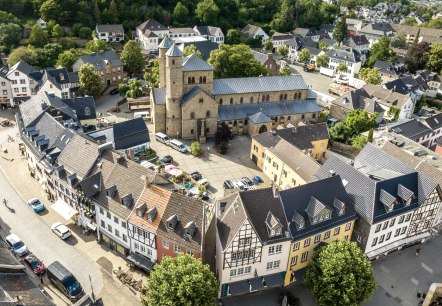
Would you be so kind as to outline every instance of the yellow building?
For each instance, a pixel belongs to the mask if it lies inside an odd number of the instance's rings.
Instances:
[[[279,194],[287,219],[290,225],[289,228],[292,238],[285,279],[285,286],[295,281],[299,281],[304,273],[304,269],[310,261],[316,248],[324,244],[328,244],[339,239],[346,239],[350,241],[356,217],[357,219],[353,201],[347,193],[339,175],[333,175],[328,178],[310,183],[297,187],[282,191]]]
[[[327,126],[324,122],[319,124],[301,125],[297,127],[282,129],[253,136],[251,145],[250,158],[275,184],[283,188],[289,188],[301,185],[314,180],[313,175],[319,168],[319,163],[323,158],[327,149],[329,138]]]

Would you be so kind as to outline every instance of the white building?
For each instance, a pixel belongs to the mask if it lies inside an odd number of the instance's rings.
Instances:
[[[284,282],[284,274],[286,270],[291,240],[285,215],[276,190],[266,188],[257,190],[236,193],[219,200],[217,204],[216,247],[216,268],[221,291],[221,297],[232,295],[239,295],[259,290],[265,287],[281,286]]]
[[[78,73],[75,72],[69,73],[66,68],[58,68],[56,69],[48,69],[44,71],[40,81],[39,82],[39,90],[41,90],[54,93],[57,96],[63,99],[68,99],[77,97],[79,86]]]
[[[293,35],[288,33],[280,33],[276,32],[272,35],[272,38],[273,48],[276,53],[276,50],[286,45],[287,42],[293,38]]]
[[[335,70],[339,64],[344,63],[347,68],[346,74],[350,75],[352,77],[359,73],[361,66],[361,61],[360,54],[354,49],[348,47],[344,47],[340,49],[331,49],[325,53],[329,56],[329,68]]]
[[[0,70],[0,109],[8,108],[14,106],[13,99],[12,91],[10,81],[7,77],[8,71],[9,70],[5,67],[1,67]]]
[[[146,50],[157,50],[159,43],[163,37],[169,33],[169,29],[157,21],[153,19],[149,19],[136,27],[136,37],[139,42],[141,47]]]
[[[19,100],[24,101],[28,99],[32,95],[36,95],[36,88],[38,85],[38,81],[42,73],[37,72],[33,67],[22,61],[21,61],[16,64],[12,66],[6,76],[10,81],[13,99],[18,101]]]
[[[222,28],[217,27],[207,26],[195,26],[193,29],[198,35],[210,41],[220,44],[224,43],[224,35],[221,29]]]
[[[121,42],[125,39],[123,26],[120,24],[108,24],[98,25],[97,23],[95,30],[97,39],[109,42]]]

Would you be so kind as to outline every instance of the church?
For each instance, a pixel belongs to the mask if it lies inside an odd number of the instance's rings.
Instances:
[[[194,139],[205,142],[206,138],[214,136],[218,126],[224,121],[230,128],[234,134],[247,134],[251,136],[281,127],[295,126],[301,122],[307,123],[316,121],[319,117],[320,108],[316,102],[316,94],[310,90],[301,75],[281,76],[268,76],[237,78],[214,79],[214,70],[212,66],[194,54],[184,57],[182,51],[166,36],[159,46],[159,67],[160,81],[159,88],[152,88],[151,95],[152,118],[154,126],[154,132],[162,132],[173,138]]]

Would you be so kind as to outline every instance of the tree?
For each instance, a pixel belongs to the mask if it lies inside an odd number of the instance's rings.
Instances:
[[[400,32],[396,34],[396,35],[391,41],[391,47],[402,49],[407,49],[407,42],[405,33],[401,32]]]
[[[325,52],[326,52],[330,49],[330,45],[324,42],[319,42],[318,47],[321,50]]]
[[[142,95],[142,84],[141,80],[139,80],[131,79],[128,84],[128,89],[125,94],[126,94],[126,97],[135,98],[141,97]]]
[[[88,27],[81,27],[79,30],[79,37],[85,39],[90,39],[92,35],[92,30]],[[102,40],[97,40],[100,41]]]
[[[193,44],[186,46],[183,50],[183,56],[188,56],[194,54],[201,58],[202,56],[200,51],[195,48],[197,47]]]
[[[34,65],[38,63],[39,58],[37,53],[34,48],[24,47],[23,46],[15,49],[10,53],[7,62],[11,67],[20,61],[21,61],[25,62],[30,65]]]
[[[0,10],[0,22],[1,24],[8,23],[12,23],[20,26],[21,24],[20,20],[14,15],[8,12]]]
[[[321,306],[345,306],[360,305],[369,300],[376,287],[373,269],[370,262],[355,242],[349,242],[344,239],[340,239],[325,246],[313,253],[312,262],[308,265],[305,277],[304,282],[310,290],[316,302]]]
[[[201,145],[198,141],[194,141],[191,143],[190,150],[191,154],[195,156],[199,156],[201,153]]]
[[[282,46],[280,47],[279,47],[277,51],[278,51],[279,55],[283,56],[283,57],[287,56],[288,52],[289,51],[287,46]]]
[[[329,133],[332,140],[340,142],[346,143],[348,139],[352,137],[352,131],[350,131],[343,121],[339,121],[341,122],[338,122],[329,129]]]
[[[372,127],[369,131],[367,139],[367,141],[371,143],[373,142],[373,138],[374,130]]]
[[[97,53],[102,50],[105,51],[109,50],[109,46],[107,42],[102,40],[91,40],[86,43],[86,48],[89,52],[93,52]]]
[[[368,141],[367,137],[366,137],[362,135],[358,135],[351,139],[351,145],[356,148],[359,149],[360,149],[364,148]]]
[[[280,75],[284,76],[288,76],[292,74],[290,68],[287,66],[286,66],[280,69]]]
[[[311,59],[311,55],[309,50],[307,48],[303,48],[298,54],[298,61],[305,64],[309,64]]]
[[[430,49],[430,45],[426,42],[422,42],[420,43],[413,43],[408,49],[407,53],[405,57],[405,64],[407,68],[411,73],[415,73],[416,71],[424,68],[427,62],[427,53]]]
[[[43,30],[38,24],[34,25],[31,31],[29,40],[29,44],[37,48],[41,48],[45,46],[48,42],[48,36],[45,30]]]
[[[72,72],[72,67],[74,63],[75,63],[77,59],[77,55],[75,49],[71,49],[65,51],[59,55],[56,64],[57,67],[64,67],[70,72]]]
[[[219,49],[213,50],[208,61],[214,68],[214,73],[216,78],[225,78],[248,77],[264,75],[268,75],[268,70],[259,63],[252,55],[250,47],[243,44],[237,45],[232,45],[222,44]]]
[[[53,37],[58,38],[62,37],[64,32],[63,31],[62,27],[58,24],[55,24],[52,30],[51,35]]]
[[[353,132],[353,135],[357,135],[367,131],[376,126],[376,121],[377,113],[369,114],[367,110],[356,109],[358,110],[353,110],[348,113],[343,123]]]
[[[159,84],[159,62],[157,58],[150,63],[148,68],[149,70],[149,72],[147,72],[144,74],[144,78],[146,82],[147,82],[150,88],[158,88]]]
[[[328,67],[329,63],[329,56],[327,54],[324,54],[317,56],[316,63],[317,67]]]
[[[97,24],[101,24],[101,17],[99,7],[97,1],[98,0],[93,0],[93,15],[95,19],[95,21]]]
[[[115,1],[116,0],[112,0],[110,3],[108,11],[108,14],[110,18],[110,20],[113,24],[117,24],[119,22],[118,13],[119,13],[117,5]]]
[[[12,48],[18,43],[21,32],[21,30],[20,26],[14,23],[1,23],[0,26],[0,45],[2,46],[2,50],[0,51],[5,51],[9,52],[11,48]]]
[[[62,9],[60,5],[54,0],[46,0],[41,5],[39,10],[41,18],[47,21],[52,20],[58,20],[59,19],[62,12]]]
[[[436,19],[431,19],[425,26],[425,27],[438,29],[442,29],[442,18],[434,18]]]
[[[236,45],[241,43],[241,32],[237,29],[229,29],[226,36],[226,44]]]
[[[343,72],[343,73],[347,72],[348,69],[346,65],[344,64],[346,63],[341,63],[337,65],[335,70],[337,71],[335,72]]]
[[[264,50],[268,52],[272,52],[273,48],[273,42],[270,40],[266,40],[264,44]]]
[[[161,263],[155,266],[147,282],[146,294],[141,297],[143,305],[191,305],[208,306],[214,305],[218,294],[218,288],[215,277],[211,271],[208,265],[203,264],[201,260],[186,254],[182,254],[174,258],[166,256],[162,259]]]
[[[362,80],[363,80],[367,83],[371,84],[378,85],[382,83],[382,78],[380,72],[378,68],[361,68],[359,74]]]
[[[430,70],[437,73],[440,73],[442,69],[442,44],[438,43],[433,43],[431,46],[430,50],[426,53],[427,60],[426,67]]]
[[[222,122],[221,126],[218,127],[216,132],[215,135],[215,144],[219,150],[220,154],[227,154],[229,141],[233,138],[233,134],[231,130],[228,125],[224,122]]]
[[[36,50],[39,56],[39,61],[38,66],[42,68],[51,67],[55,66],[56,63],[59,56],[62,52],[63,48],[60,44],[56,43],[49,43],[44,46],[44,48],[40,48]]]
[[[126,96],[126,94],[129,90],[130,88],[128,83],[120,83],[118,86],[119,95],[122,96]]]
[[[271,28],[277,31],[282,32],[292,31],[295,25],[294,23],[295,17],[295,8],[294,1],[288,0],[283,0],[280,6],[279,10],[271,22]]]
[[[390,45],[390,39],[386,37],[381,37],[377,43],[373,44],[373,45],[370,51],[370,57],[368,63],[368,64],[371,68],[377,60],[386,61],[394,61],[397,59],[397,55],[391,50]]]
[[[94,68],[92,64],[85,64],[81,66],[79,73],[80,92],[84,94],[89,96],[98,97],[101,92],[102,87],[102,83],[100,75]]]
[[[141,72],[144,68],[145,62],[141,49],[141,48],[137,42],[133,40],[129,40],[125,45],[121,54],[121,59],[124,65],[126,71],[132,74]]]
[[[207,25],[215,23],[220,11],[217,5],[214,0],[202,0],[202,1],[198,3],[195,12],[195,14],[202,24],[207,24]]]
[[[173,19],[177,22],[181,24],[185,24],[187,20],[189,14],[189,10],[179,1],[176,5],[173,11]]]
[[[333,39],[337,41],[340,45],[343,42],[347,35],[347,27],[346,20],[345,16],[341,16],[341,17],[336,24],[335,28],[333,32]]]

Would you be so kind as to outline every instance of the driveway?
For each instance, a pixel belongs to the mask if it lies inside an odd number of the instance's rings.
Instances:
[[[214,142],[211,140],[202,145],[202,157],[195,157],[189,153],[185,154],[181,153],[162,143],[157,142],[153,133],[150,136],[152,149],[156,151],[157,155],[161,158],[165,155],[171,155],[178,167],[182,170],[189,173],[196,171],[200,172],[205,179],[209,180],[211,186],[208,190],[216,198],[224,196],[223,182],[228,179],[233,180],[241,179],[243,177],[252,177],[258,175],[265,181],[259,185],[265,187],[269,185],[269,180],[254,163],[250,160],[249,156],[251,141],[250,136],[237,136],[230,142],[228,153],[224,155],[219,154],[214,146]],[[189,147],[192,141],[183,140],[181,141]],[[149,130],[153,130],[152,126],[149,126]]]
[[[314,72],[307,72],[303,71],[303,67],[299,65],[296,65],[290,64],[289,67],[297,71],[294,73],[302,75],[306,83],[314,90],[326,95],[329,95],[328,90],[330,84],[333,83],[333,79],[327,76],[323,75],[316,71]]]

